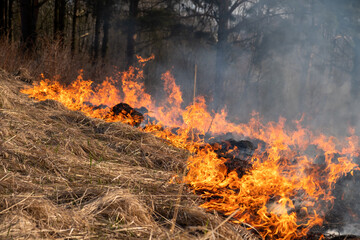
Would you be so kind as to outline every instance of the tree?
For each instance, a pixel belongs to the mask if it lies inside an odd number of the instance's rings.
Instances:
[[[0,35],[4,35],[4,34],[6,31],[6,21],[7,17],[6,16],[7,12],[7,8],[6,3],[8,2],[4,0],[0,0]]]
[[[216,46],[216,64],[215,81],[214,100],[223,103],[224,99],[224,73],[226,69],[227,64],[226,51],[228,51],[229,46],[228,42],[229,30],[229,21],[231,16],[236,7],[234,4],[230,10],[231,4],[231,0],[224,0],[222,1],[216,1],[218,9],[217,20],[218,25],[217,36],[218,40]]]
[[[216,30],[215,34],[217,40],[215,45],[216,53],[215,66],[216,64],[215,75],[215,82],[213,92],[214,100],[218,105],[222,105],[224,100],[224,91],[225,93],[224,84],[225,80],[224,78],[227,67],[229,63],[229,54],[231,51],[231,45],[229,41],[229,36],[235,33],[240,32],[241,28],[245,25],[247,10],[255,5],[253,2],[248,0],[205,0],[201,1],[197,0],[191,0],[192,8],[190,4],[188,7],[189,16],[193,16],[197,18],[202,18],[206,20],[200,20],[201,21],[210,23],[210,25],[215,25]],[[214,26],[209,26],[208,29],[214,28]]]
[[[112,8],[114,7],[115,1],[113,0],[87,0],[88,7],[90,8],[95,19],[94,38],[92,49],[92,53],[93,63],[95,63],[99,56],[100,45],[101,47],[101,58],[105,58],[107,51],[109,36],[110,22],[112,15]],[[102,42],[100,40],[101,33],[103,33],[103,37]]]
[[[132,66],[134,63],[135,46],[136,30],[137,27],[136,20],[139,10],[139,0],[129,0],[129,11],[127,33],[127,46],[126,51],[127,67]]]
[[[37,36],[36,26],[38,18],[39,9],[42,5],[48,1],[49,0],[44,0],[40,2],[38,1],[40,0],[19,0],[20,2],[21,24],[21,40],[23,47],[24,50],[29,50],[29,51],[33,50],[33,48],[36,42]]]
[[[102,44],[101,55],[103,59],[105,58],[107,54],[109,38],[110,22],[112,14],[112,8],[114,4],[114,1],[112,0],[105,0],[104,3],[104,11],[105,13],[103,17],[103,37]]]
[[[56,39],[60,39],[60,41],[63,41],[64,40],[65,32],[64,33],[65,28],[65,24],[66,4],[66,0],[55,0],[54,13],[54,38]]]
[[[7,34],[10,42],[12,39],[12,25],[13,9],[12,11],[13,7],[13,4],[14,0],[9,0],[8,3],[7,20]]]
[[[348,28],[346,29],[348,34],[352,40],[352,51],[353,53],[351,75],[351,86],[352,84],[351,93],[353,98],[358,99],[360,96],[360,33],[359,35],[360,29],[359,15],[360,13],[360,5],[359,1],[350,0],[345,11],[344,11],[342,15],[342,19],[346,19]]]
[[[0,0],[0,36],[6,36],[10,38],[8,39],[11,39],[12,29],[12,14],[13,0]]]
[[[73,56],[75,52],[76,40],[76,36],[77,18],[77,14],[78,4],[79,0],[74,0],[73,12],[72,21],[71,39],[71,51]]]
[[[94,64],[98,57],[100,42],[101,25],[103,10],[103,5],[102,1],[98,0],[96,2],[94,16],[95,14],[95,24],[93,50],[93,56]]]

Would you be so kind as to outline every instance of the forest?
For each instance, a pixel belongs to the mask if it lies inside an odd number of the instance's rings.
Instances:
[[[60,75],[65,83],[74,80],[79,69],[83,69],[93,80],[102,81],[115,67],[122,70],[134,64],[137,55],[144,57],[155,56],[154,61],[147,65],[145,83],[147,91],[153,96],[162,97],[160,74],[171,69],[184,94],[185,104],[192,101],[193,83],[196,65],[198,94],[204,95],[215,111],[226,106],[234,121],[245,121],[254,110],[269,120],[274,120],[281,116],[291,119],[300,119],[302,114],[306,114],[316,126],[323,126],[336,135],[346,130],[341,124],[356,126],[358,122],[358,93],[359,89],[360,19],[360,2],[355,0],[340,1],[336,0],[235,0],[103,0],[2,0],[0,20],[1,44],[1,66],[15,72],[21,64],[36,75],[43,73],[49,77]]]
[[[310,240],[360,239],[360,193],[357,189],[360,181],[360,104],[360,0],[0,0],[0,239],[163,239]]]

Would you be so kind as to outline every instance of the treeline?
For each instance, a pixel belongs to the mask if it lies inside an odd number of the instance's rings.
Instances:
[[[93,64],[101,63],[115,65],[123,69],[135,63],[135,54],[145,56],[156,55],[155,63],[147,71],[146,86],[153,95],[161,94],[158,89],[159,75],[166,69],[172,68],[186,95],[191,99],[193,78],[196,64],[198,71],[198,90],[216,105],[222,106],[226,104],[236,114],[254,110],[273,117],[281,115],[292,117],[301,112],[316,114],[331,108],[326,102],[339,102],[330,95],[337,89],[341,89],[341,96],[350,95],[354,99],[358,98],[360,87],[359,81],[360,71],[360,2],[356,0],[339,1],[335,0],[162,0],[0,0],[0,34],[10,42],[19,42],[23,52],[36,52],[41,46],[39,39],[52,39],[65,48],[70,49],[72,55],[86,54]],[[343,103],[350,100],[342,98]]]

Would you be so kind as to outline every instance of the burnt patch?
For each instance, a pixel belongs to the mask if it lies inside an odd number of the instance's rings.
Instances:
[[[130,125],[137,127],[140,126],[141,123],[144,119],[144,117],[142,113],[133,108],[129,105],[125,103],[120,103],[111,108],[110,112],[106,118],[115,118],[119,117],[121,119],[126,119],[130,121],[126,122]]]
[[[235,170],[240,178],[251,168],[250,160],[256,148],[252,142],[244,140],[237,141],[233,139],[228,139],[230,140],[226,140],[213,143],[211,145],[218,157],[227,159],[224,165],[228,168],[228,173]]]

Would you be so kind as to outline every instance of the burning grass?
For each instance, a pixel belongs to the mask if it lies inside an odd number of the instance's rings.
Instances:
[[[82,113],[69,110],[56,101],[50,100],[39,102],[31,100],[25,95],[19,93],[24,84],[5,72],[0,70],[0,234],[0,238],[27,239],[99,239],[199,239],[205,236],[214,239],[256,239],[256,236],[235,225],[228,223],[222,224],[224,217],[208,213],[198,207],[203,201],[188,190],[184,190],[180,206],[176,206],[179,189],[179,184],[169,184],[169,180],[176,174],[182,174],[188,152],[171,146],[154,136],[119,122],[111,123],[88,117]],[[175,207],[179,209],[175,231],[170,231],[171,221]]]
[[[56,140],[55,145],[63,145],[72,153],[85,159],[88,163],[86,171],[80,171],[72,177],[87,177],[89,183],[107,184],[119,180],[128,189],[135,186],[140,193],[151,193],[152,199],[160,192],[158,188],[167,186],[162,196],[170,196],[159,210],[153,202],[148,203],[152,208],[144,208],[153,218],[155,222],[161,221],[165,226],[171,227],[167,236],[185,238],[174,234],[174,220],[184,229],[196,218],[184,210],[178,195],[182,195],[183,185],[178,192],[175,187],[168,185],[169,179],[175,174],[184,176],[182,183],[190,186],[193,192],[199,194],[204,201],[196,200],[191,204],[199,204],[210,212],[214,210],[228,216],[227,221],[233,221],[254,227],[265,239],[303,239],[307,237],[320,239],[325,230],[320,228],[325,222],[328,209],[332,207],[335,197],[333,193],[334,187],[340,178],[360,168],[355,160],[359,158],[359,138],[350,132],[350,136],[342,140],[316,133],[302,126],[300,121],[294,121],[292,127],[285,126],[286,120],[281,117],[278,122],[263,123],[256,113],[247,124],[235,124],[228,121],[225,109],[213,114],[209,113],[204,97],[195,98],[192,105],[183,108],[182,94],[170,72],[163,73],[164,92],[168,95],[165,102],[157,103],[145,91],[143,83],[143,66],[149,59],[139,58],[139,64],[123,72],[119,72],[97,85],[90,80],[84,80],[82,70],[76,80],[68,85],[62,85],[56,77],[50,80],[45,78],[20,91],[42,102],[33,104],[38,109],[44,109],[43,115],[49,118],[43,123],[45,131],[51,131],[40,139]],[[231,140],[228,144],[216,143],[212,145],[205,142],[205,136],[209,133],[214,136],[230,132],[242,138],[252,138],[257,147],[248,141],[239,142]],[[143,168],[159,170],[161,185],[146,185],[155,181],[154,175],[142,174]],[[128,174],[131,181],[122,179],[125,173],[116,175],[112,171],[120,166],[123,172],[130,164],[142,170],[136,172],[132,167]],[[52,130],[50,126],[60,122],[74,127]],[[56,166],[61,177],[66,170],[58,166],[62,160],[58,160],[55,165],[53,160],[46,164]],[[221,223],[203,237],[207,238],[227,224]],[[135,126],[141,125],[141,131],[121,125],[119,121]],[[193,234],[200,234],[207,230],[194,228]],[[114,154],[119,154],[119,159],[114,166]],[[65,160],[64,165],[72,161],[69,155]],[[191,195],[187,191],[185,204],[189,200]],[[107,202],[109,198],[102,195],[102,202]],[[84,114],[69,112],[64,107]],[[102,167],[106,168],[106,173],[96,169]],[[239,236],[228,232],[225,236]],[[86,134],[87,138],[82,140],[81,134]],[[145,134],[150,131],[154,136]],[[128,202],[126,197],[121,203]],[[53,114],[58,109],[60,114]],[[100,212],[107,212],[100,207]],[[172,146],[164,145],[163,141]],[[141,123],[145,118],[147,123]],[[170,188],[175,188],[172,194]],[[163,201],[155,199],[156,203]],[[11,136],[7,141],[13,140]],[[105,142],[106,148],[101,144]],[[64,105],[59,105],[55,100]],[[167,175],[162,171],[168,171]],[[133,196],[137,195],[130,191]]]

